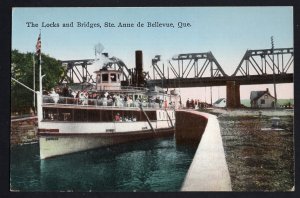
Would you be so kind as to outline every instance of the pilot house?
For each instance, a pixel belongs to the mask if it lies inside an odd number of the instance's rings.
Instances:
[[[97,85],[96,83],[96,88],[98,91],[109,90],[120,90],[121,88],[121,78],[122,72],[117,70],[106,70],[102,69],[100,70],[95,72],[97,77],[96,76]]]

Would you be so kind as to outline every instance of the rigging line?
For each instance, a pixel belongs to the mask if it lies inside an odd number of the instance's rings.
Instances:
[[[149,125],[151,129],[154,133],[156,132],[152,125],[150,120],[148,116],[144,110],[143,111],[142,104],[139,104],[139,107],[145,116]]]

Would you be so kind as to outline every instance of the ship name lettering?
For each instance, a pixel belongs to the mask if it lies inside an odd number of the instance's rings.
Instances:
[[[59,139],[58,137],[50,137],[46,138],[46,141],[53,141],[54,140],[55,141]]]

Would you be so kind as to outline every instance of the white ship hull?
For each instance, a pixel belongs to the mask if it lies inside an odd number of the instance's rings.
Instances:
[[[42,128],[39,128],[39,135],[40,157],[42,159],[88,150],[106,146],[138,140],[152,138],[170,136],[174,135],[175,117],[174,115],[172,122],[169,120],[152,121],[151,123],[153,130],[151,128],[148,122],[119,122],[97,123],[91,123],[45,122],[40,123]]]
[[[54,134],[43,135],[39,138],[40,150],[40,158],[43,159],[61,155],[63,155],[83,151],[97,148],[105,146],[113,145],[137,140],[153,138],[171,136],[174,134],[174,128],[169,128],[167,129],[159,129],[155,132],[149,130],[136,132],[118,133],[104,133],[82,134],[58,134],[60,133]]]

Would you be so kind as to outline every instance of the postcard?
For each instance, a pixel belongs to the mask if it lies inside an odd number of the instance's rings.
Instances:
[[[12,7],[11,81],[10,186],[12,192],[148,192],[211,191],[290,191],[295,189],[294,148],[294,85],[293,6],[263,7],[196,7]]]

